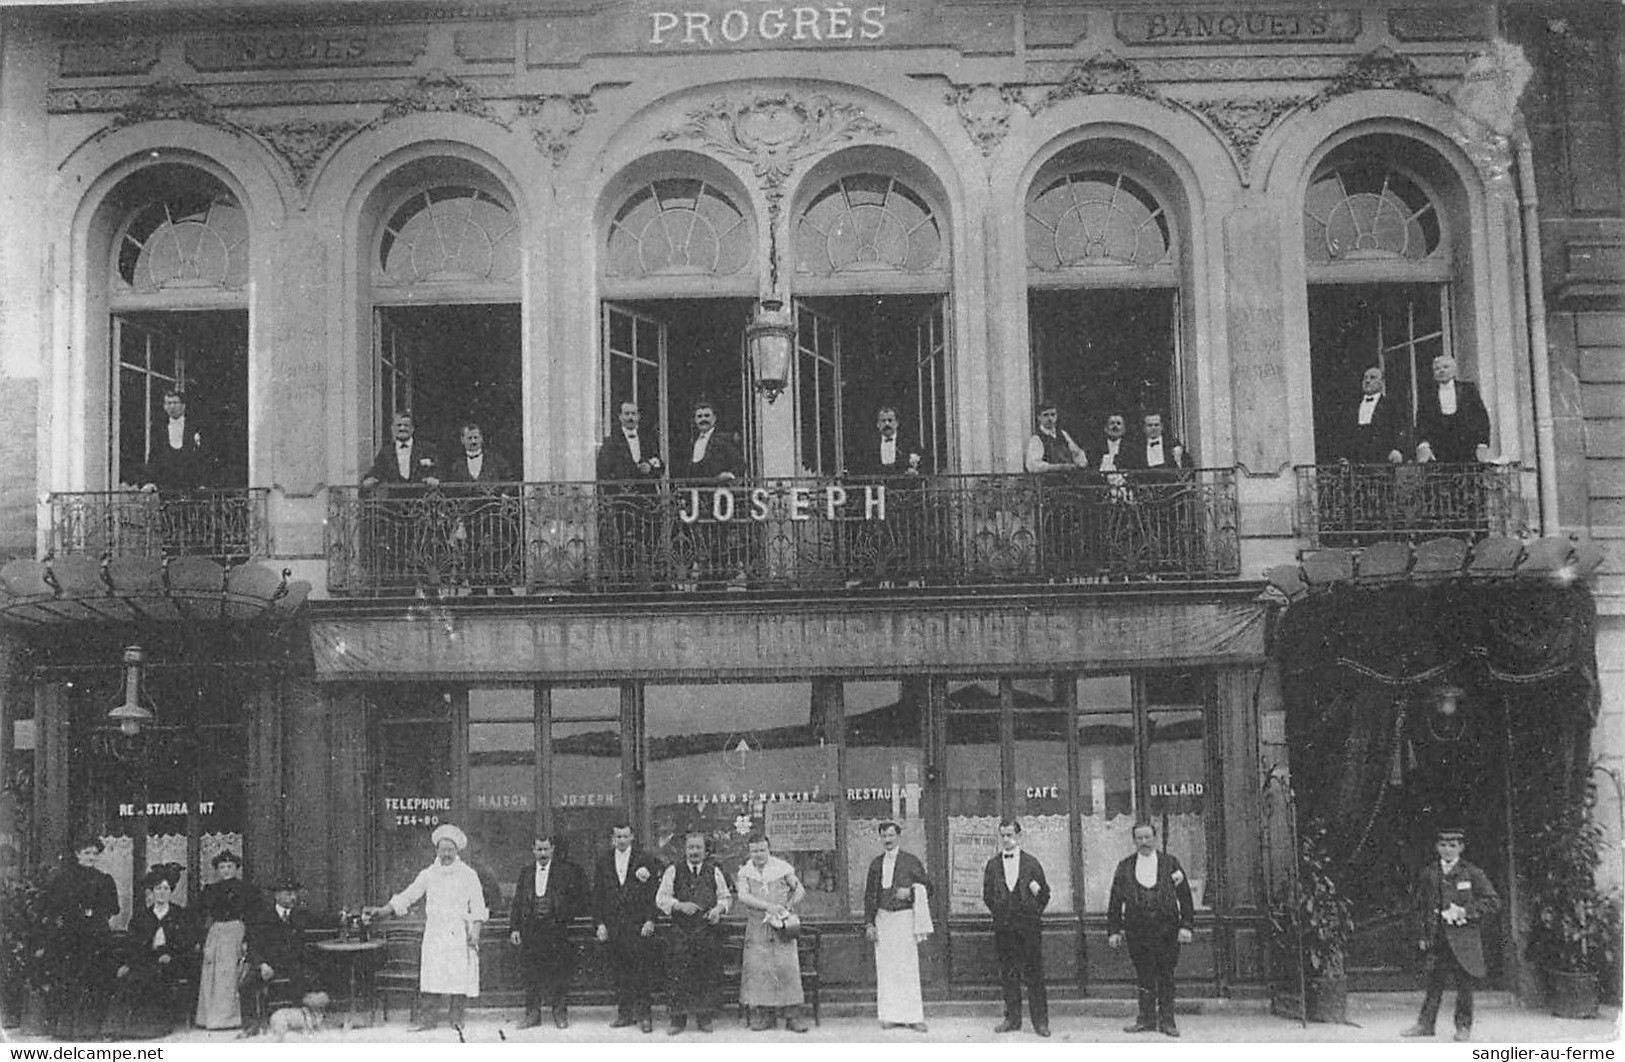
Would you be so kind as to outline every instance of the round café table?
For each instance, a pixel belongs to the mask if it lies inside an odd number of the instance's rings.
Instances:
[[[358,975],[369,955],[380,952],[386,947],[383,939],[363,940],[343,940],[333,939],[314,941],[313,947],[344,962],[347,966],[349,993],[349,1009],[345,1019],[344,1027],[347,1031],[353,1027],[359,999],[358,988]],[[373,993],[369,989],[369,1002]]]

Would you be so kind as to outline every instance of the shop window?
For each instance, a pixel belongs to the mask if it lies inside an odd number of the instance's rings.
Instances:
[[[725,194],[705,181],[695,178],[673,178],[651,182],[627,198],[611,222],[608,239],[607,276],[614,277],[728,275],[740,272],[750,264],[755,238],[743,211]]]
[[[843,689],[845,728],[846,840],[849,914],[861,918],[864,911],[864,892],[869,865],[882,851],[877,827],[888,820],[900,826],[900,847],[919,858],[930,876],[932,872],[927,853],[927,824],[923,807],[924,769],[922,722],[926,715],[926,689],[923,681],[900,682],[846,682]]]
[[[248,227],[246,213],[230,193],[196,171],[185,170],[185,180],[191,187],[164,192],[135,211],[129,218],[115,243],[116,286],[133,293],[202,289],[241,290],[248,280]]]
[[[821,705],[810,683],[647,686],[644,693],[647,742],[646,788],[651,820],[658,840],[669,832],[678,853],[688,831],[704,832],[709,848],[731,883],[748,856],[746,837],[755,829],[768,833],[776,853],[793,865],[808,891],[803,916],[830,918],[839,915],[835,791],[837,784],[836,760]],[[676,852],[661,851],[668,860]]]
[[[1414,260],[1430,257],[1441,247],[1442,231],[1438,211],[1424,189],[1411,177],[1383,163],[1359,159],[1327,166],[1310,185],[1305,204],[1305,258],[1311,265],[1373,259]]]
[[[441,282],[488,282],[511,284],[519,279],[521,260],[519,228],[510,208],[486,192],[464,185],[442,185],[414,193],[393,212],[384,228],[378,254],[379,284],[406,285]]]
[[[1132,826],[1143,819],[1156,825],[1159,845],[1177,857],[1187,871],[1198,908],[1211,905],[1206,893],[1208,788],[1205,722],[1209,680],[1204,671],[1078,677],[1077,682],[1080,793],[1077,802],[1084,863],[1084,910],[1095,913],[1105,912],[1116,863],[1133,851]]]
[[[1173,244],[1168,216],[1154,195],[1142,185],[1122,173],[1102,170],[1082,170],[1061,174],[1031,197],[1027,211],[1027,245],[1030,266],[1038,270],[1107,266],[1147,268],[1168,262]]]
[[[858,173],[838,179],[813,197],[797,223],[796,238],[797,271],[818,276],[873,272],[921,273],[941,269],[944,238],[940,223],[924,197],[894,177],[878,173]]]
[[[559,837],[562,858],[575,863],[589,873],[598,854],[609,846],[613,826],[631,821],[624,801],[620,687],[576,688],[554,687],[550,694],[551,757],[547,765],[547,784],[552,813],[552,831]]]
[[[428,862],[431,852],[430,838],[435,827],[453,818],[452,698],[449,693],[422,692],[404,699],[392,690],[379,726],[379,783],[378,880],[394,890],[413,880]]]
[[[1073,904],[1071,842],[1067,811],[1069,798],[1066,733],[1067,709],[1057,696],[1053,679],[1040,679],[1017,679],[1012,682],[1015,744],[1012,811],[1023,823],[1022,846],[1040,860],[1051,888],[1050,914],[1071,911]]]
[[[952,682],[947,687],[947,732],[946,793],[948,816],[949,912],[956,915],[985,913],[981,890],[985,862],[998,852],[998,824],[1001,817],[1002,789],[1000,742],[1000,699],[998,679],[976,682]]]
[[[471,843],[463,858],[479,873],[489,906],[495,893],[500,895],[504,911],[512,896],[514,883],[509,864],[520,862],[535,838],[537,821],[534,692],[530,687],[473,688],[468,691],[468,805],[465,828]]]

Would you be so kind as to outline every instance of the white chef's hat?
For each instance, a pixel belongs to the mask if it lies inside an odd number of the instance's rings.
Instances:
[[[459,851],[466,849],[468,845],[467,835],[459,828],[449,823],[441,825],[434,830],[431,836],[432,842],[437,846],[442,839],[449,839],[455,844]]]

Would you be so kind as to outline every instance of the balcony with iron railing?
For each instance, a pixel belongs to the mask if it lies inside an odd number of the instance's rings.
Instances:
[[[271,525],[268,516],[269,490],[261,488],[207,489],[174,494],[135,490],[53,493],[49,499],[50,538],[48,551],[55,556],[137,557],[155,559],[199,555],[229,566],[268,557],[272,550]]]
[[[888,586],[978,586],[1148,580],[1192,581],[1235,578],[1241,573],[1235,477],[1229,468],[1102,478],[1097,476],[959,475],[863,480],[781,479],[731,484],[548,482],[415,487],[329,489],[326,534],[329,591],[341,596],[408,596],[419,593],[674,593],[714,590],[852,590]]]
[[[1340,463],[1297,467],[1297,531],[1309,548],[1366,546],[1382,540],[1418,541],[1446,537],[1475,540],[1491,535],[1516,535],[1525,530],[1525,510],[1519,488],[1518,464],[1382,464],[1360,465]]]

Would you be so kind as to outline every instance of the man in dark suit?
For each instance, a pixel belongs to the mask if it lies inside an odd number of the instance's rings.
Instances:
[[[1474,383],[1456,379],[1457,363],[1451,354],[1441,354],[1431,361],[1435,387],[1419,389],[1416,431],[1416,458],[1419,463],[1436,461],[1447,464],[1483,463],[1489,460],[1490,424],[1487,410]]]
[[[606,946],[609,964],[616,990],[617,1015],[610,1027],[618,1028],[640,1023],[643,1033],[652,1033],[651,988],[655,959],[654,942],[655,924],[659,911],[654,902],[663,869],[659,860],[635,848],[632,826],[618,823],[611,831],[612,848],[597,860],[594,887],[597,942]]]
[[[522,580],[517,547],[522,514],[515,490],[509,485],[519,477],[517,471],[501,453],[485,448],[482,426],[469,420],[460,427],[461,451],[449,464],[444,477],[450,493],[462,497],[459,521],[452,538],[464,545],[463,572],[474,593],[484,593],[487,587],[494,586],[499,594],[512,594],[511,587]]]
[[[723,523],[715,519],[718,490],[733,490],[744,474],[744,460],[736,444],[718,429],[715,405],[707,398],[696,399],[692,409],[694,436],[688,449],[675,459],[674,478],[686,481],[678,492],[679,514],[692,513],[694,521],[683,520],[700,586],[718,585],[742,573],[745,567],[744,538],[734,524],[746,517],[748,502],[741,492],[735,492],[733,518]]]
[[[1181,945],[1192,943],[1194,926],[1194,903],[1188,879],[1178,860],[1168,852],[1157,852],[1155,827],[1142,821],[1131,829],[1137,851],[1120,862],[1115,871],[1108,902],[1107,923],[1108,943],[1114,950],[1122,945],[1126,933],[1130,958],[1136,971],[1138,1014],[1136,1022],[1124,1030],[1130,1032],[1160,1031],[1173,1038],[1180,1035],[1174,1016],[1174,972]]]
[[[1000,853],[989,860],[984,869],[983,902],[993,916],[994,938],[1004,996],[1004,1020],[994,1031],[1001,1034],[1021,1029],[1021,993],[1024,980],[1029,994],[1029,1007],[1034,1030],[1040,1037],[1050,1037],[1042,955],[1041,916],[1050,899],[1050,888],[1039,860],[1020,849],[1021,827],[1018,819],[1004,819],[999,826]]]
[[[242,1009],[249,1022],[245,1033],[252,1035],[278,1006],[297,1005],[305,994],[320,987],[318,975],[307,949],[307,934],[313,927],[313,919],[299,901],[301,882],[285,874],[276,880],[271,887],[273,903],[259,907],[246,928],[247,965],[242,986]]]
[[[917,441],[907,439],[901,429],[898,410],[888,403],[877,410],[875,434],[863,437],[851,455],[849,472],[855,476],[882,480],[886,493],[886,521],[853,520],[847,540],[847,571],[850,577],[863,582],[872,579],[883,583],[920,576],[930,553],[922,538],[927,534],[926,503],[923,478],[930,468],[927,452]],[[865,503],[861,490],[854,490],[847,511],[859,511]]]
[[[568,1028],[568,993],[575,970],[577,957],[575,946],[567,939],[567,927],[585,901],[585,878],[579,867],[554,858],[555,842],[551,837],[538,837],[533,844],[534,863],[526,866],[519,874],[510,913],[510,942],[520,949],[520,961],[526,989],[526,1015],[519,1027],[523,1029],[539,1026],[543,1001],[551,1008],[554,1024],[559,1029]]]
[[[1092,458],[1093,467],[1101,473],[1121,473],[1126,456],[1126,418],[1120,412],[1109,412],[1104,420],[1100,437],[1086,451]]]
[[[1194,460],[1178,439],[1164,432],[1162,413],[1153,411],[1142,416],[1142,434],[1124,445],[1126,455],[1118,466],[1130,471],[1134,518],[1128,523],[1133,540],[1132,551],[1142,554],[1154,569],[1185,571],[1194,565],[1202,543],[1191,501],[1197,500],[1191,488],[1189,469],[1194,468]]]
[[[1446,982],[1452,978],[1456,981],[1455,1041],[1469,1042],[1474,1018],[1474,990],[1479,980],[1487,975],[1481,936],[1483,920],[1494,917],[1500,911],[1501,899],[1481,869],[1461,858],[1465,843],[1465,832],[1456,826],[1437,830],[1435,847],[1438,859],[1427,862],[1418,876],[1415,895],[1419,920],[1418,946],[1428,967],[1425,996],[1417,1023],[1400,1034],[1405,1037],[1432,1037]]]
[[[685,839],[685,859],[664,869],[655,904],[672,920],[667,949],[668,1008],[670,1020],[668,1035],[676,1036],[685,1030],[689,1016],[694,1018],[699,1032],[710,1033],[722,974],[722,931],[719,923],[731,905],[731,893],[725,877],[707,851],[706,835],[692,831]]]
[[[1402,463],[1407,415],[1398,400],[1388,398],[1385,393],[1383,371],[1379,366],[1370,366],[1363,371],[1361,383],[1362,397],[1359,403],[1341,412],[1335,456],[1338,460],[1356,464]]]
[[[1144,472],[1149,471],[1173,472],[1194,467],[1194,461],[1178,439],[1164,432],[1162,413],[1153,411],[1142,416],[1142,433],[1138,439],[1131,440],[1122,448],[1126,452],[1117,463],[1120,469]]]
[[[360,482],[364,491],[360,501],[363,557],[374,578],[385,586],[408,585],[419,574],[424,531],[407,498],[439,486],[444,471],[433,447],[415,438],[414,417],[408,410],[396,413],[391,422],[391,441],[380,449]]]
[[[665,472],[658,434],[640,429],[641,414],[637,403],[627,398],[618,404],[618,426],[604,438],[597,453],[596,469],[602,581],[614,587],[646,587],[651,580],[651,553],[657,541],[656,485]]]
[[[212,486],[216,469],[214,456],[205,442],[205,435],[193,419],[188,418],[184,393],[179,388],[170,388],[163,395],[164,420],[154,426],[142,490],[156,491],[163,495],[183,495]]]

